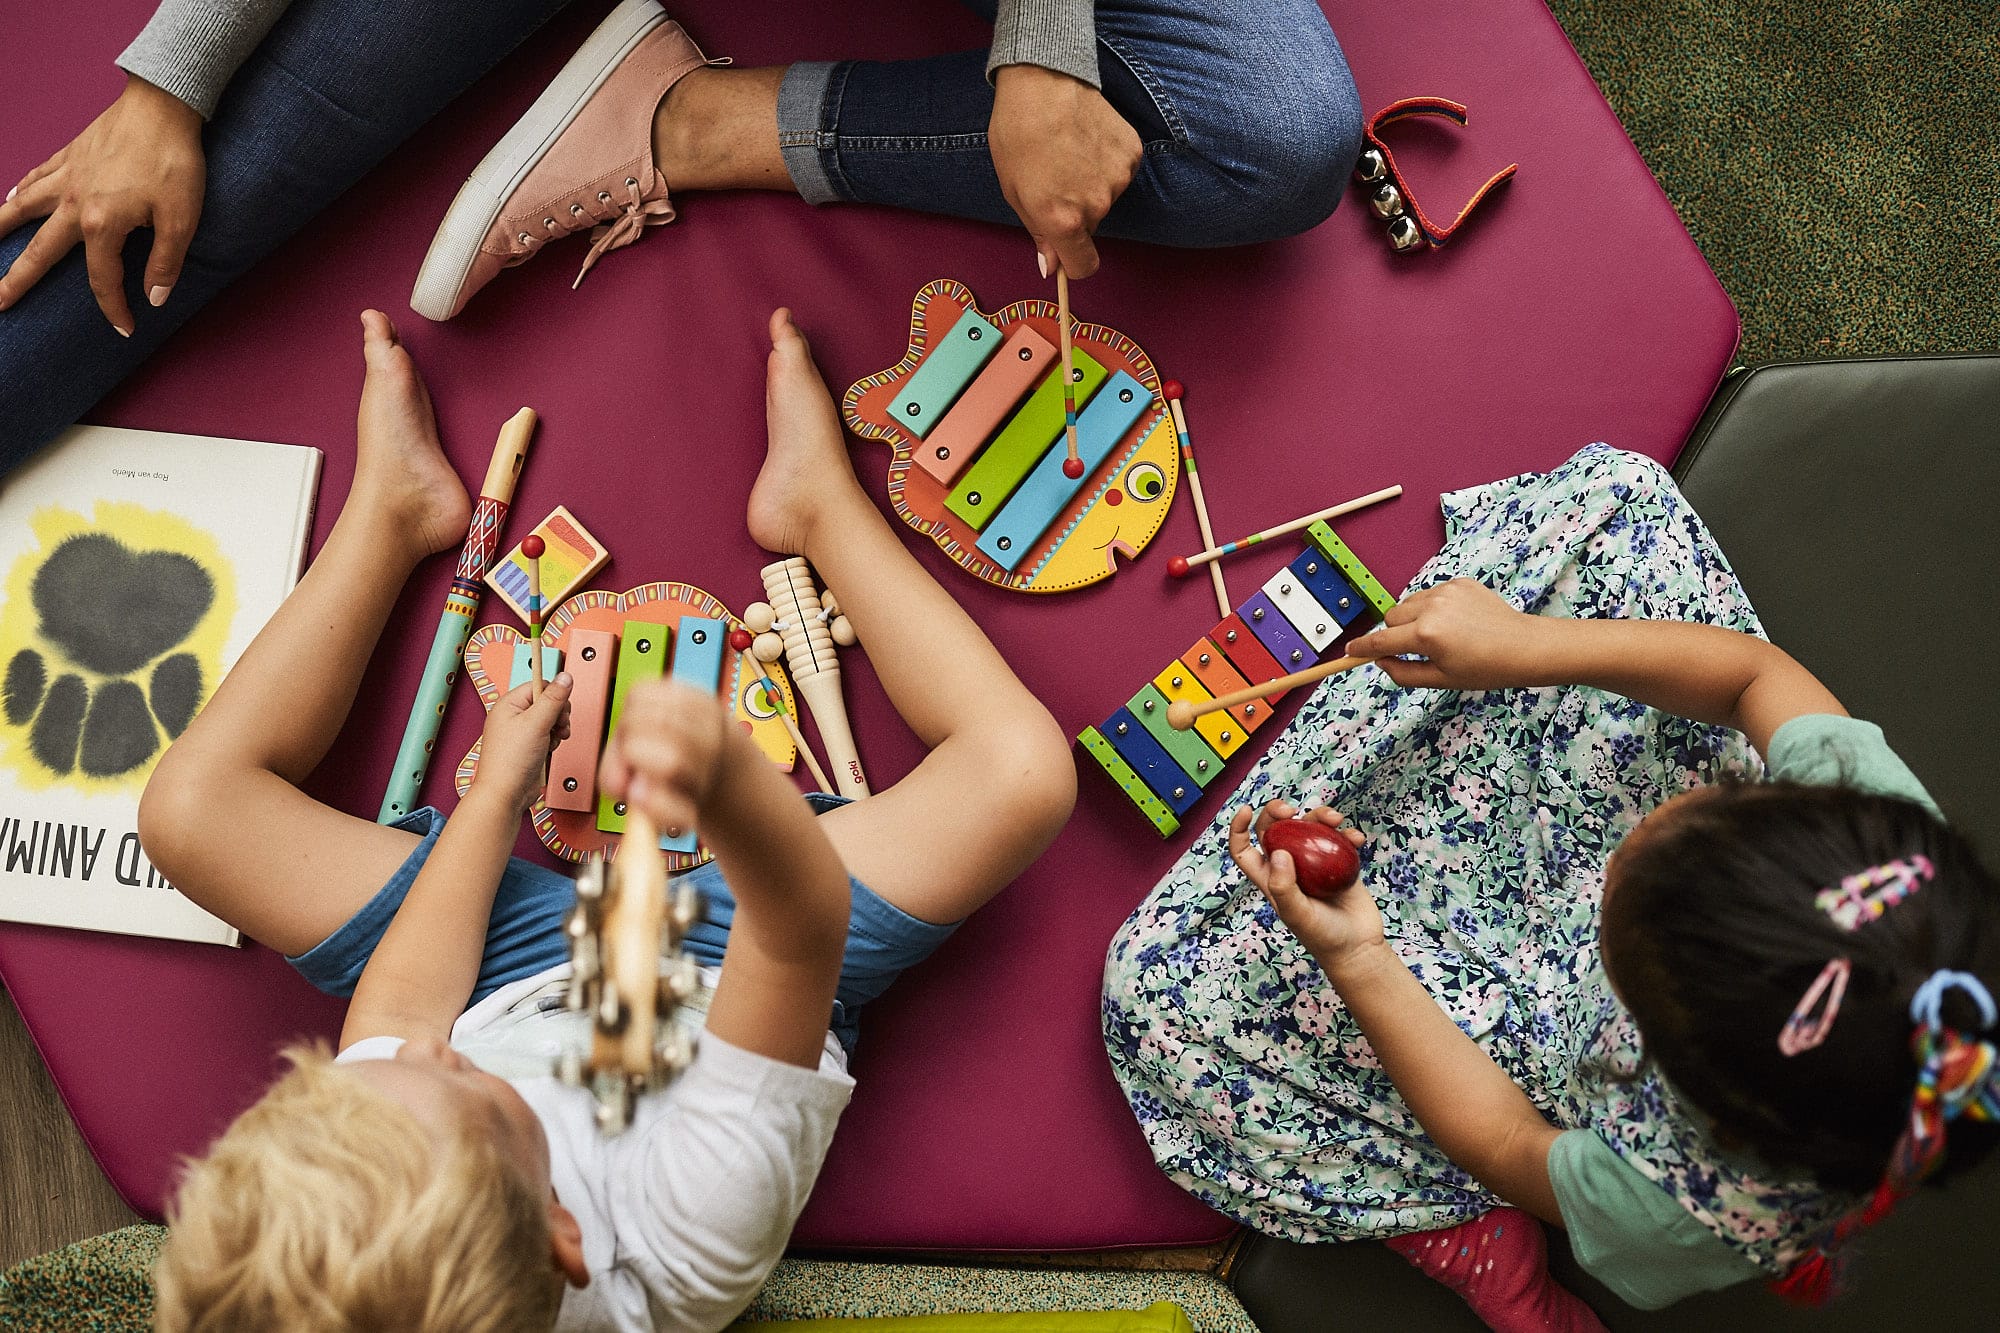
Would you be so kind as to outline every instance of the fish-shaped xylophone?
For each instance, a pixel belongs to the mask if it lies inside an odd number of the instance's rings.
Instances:
[[[1056,305],[1040,300],[1021,300],[990,315],[980,313],[968,288],[947,278],[921,288],[914,299],[907,353],[895,366],[852,384],[843,398],[843,416],[855,434],[891,444],[888,490],[895,512],[974,575],[1003,587],[1037,593],[1071,591],[1108,577],[1147,546],[1161,528],[1177,488],[1180,468],[1176,434],[1160,400],[1158,372],[1136,342],[1100,324],[1077,323],[1072,335],[1080,478],[1065,476],[1065,417]]]

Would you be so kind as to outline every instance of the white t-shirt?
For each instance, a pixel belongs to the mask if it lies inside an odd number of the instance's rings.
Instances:
[[[587,1041],[589,1017],[562,1009],[567,963],[501,989],[463,1014],[454,1025],[450,1044],[476,1064],[512,1084],[540,1119],[550,1146],[553,1189],[580,1224],[590,1284],[565,1293],[558,1330],[720,1330],[747,1306],[781,1255],[854,1087],[838,1043],[830,1034],[817,1071],[762,1057],[703,1032],[691,1067],[665,1088],[638,1099],[630,1128],[610,1138],[597,1131],[591,1095],[563,1085],[548,1073],[565,1044]],[[403,1039],[373,1036],[340,1052],[341,1062],[392,1057]],[[717,972],[708,969],[700,995],[676,1017],[699,1032]]]

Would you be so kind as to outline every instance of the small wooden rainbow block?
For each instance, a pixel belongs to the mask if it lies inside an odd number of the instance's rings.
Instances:
[[[1180,821],[1218,778],[1227,762],[1270,715],[1276,696],[1200,716],[1191,730],[1174,730],[1166,720],[1169,705],[1183,700],[1197,704],[1313,665],[1360,623],[1386,614],[1396,601],[1324,521],[1310,526],[1306,549],[1098,726],[1085,728],[1078,738],[1084,748],[1164,838],[1179,830]]]
[[[603,568],[610,555],[600,542],[563,506],[559,506],[531,531],[544,539],[545,551],[541,561],[541,591],[545,610],[559,604]],[[525,623],[530,623],[528,562],[517,543],[485,574],[485,583]]]

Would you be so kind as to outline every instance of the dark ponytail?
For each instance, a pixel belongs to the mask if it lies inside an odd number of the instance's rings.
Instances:
[[[1915,802],[1842,788],[1773,783],[1731,784],[1702,792],[1618,852],[1608,877],[1602,923],[1603,962],[1660,1069],[1723,1133],[1776,1165],[1805,1169],[1828,1188],[1867,1193],[1881,1182],[1908,1120],[1919,1071],[1910,1008],[1913,996],[1939,969],[1961,970],[2000,992],[2000,889],[1963,837]],[[1910,897],[1850,932],[1814,904],[1819,892],[1868,867],[1921,856],[1935,871]],[[1817,977],[1838,956],[1852,962],[1845,995],[1822,1043],[1790,1057],[1780,1052],[1778,1035]],[[1961,1120],[1953,1126],[1941,1177],[1961,1173],[1989,1149],[2000,1126]],[[1955,991],[1943,1000],[1943,1023],[1971,1035],[1986,1027],[1975,1002]]]

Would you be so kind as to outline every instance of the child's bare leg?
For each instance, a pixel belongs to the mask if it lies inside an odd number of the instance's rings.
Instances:
[[[297,790],[326,753],[344,723],[387,616],[418,561],[461,540],[470,514],[466,489],[439,448],[427,392],[386,317],[372,311],[363,316],[368,372],[359,414],[357,467],[353,486],[329,539],[305,576],[155,770],[141,806],[142,840],[155,864],[192,900],[271,947],[297,955],[321,941],[371,898],[409,852],[414,836],[333,810]]]
[[[833,403],[803,338],[783,310],[774,314],[767,384],[770,453],[750,498],[748,521],[752,537],[772,552],[804,554],[837,598],[894,706],[931,752],[911,774],[884,792],[826,815],[823,824],[851,873],[913,916],[942,924],[962,919],[1010,882],[1055,838],[1075,802],[1075,775],[1066,740],[1052,718],[953,598],[924,571],[861,489],[853,473]]]

